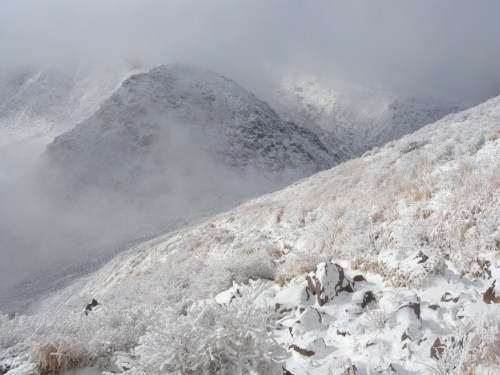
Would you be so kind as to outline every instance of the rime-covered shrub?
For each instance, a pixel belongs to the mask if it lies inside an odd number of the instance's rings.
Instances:
[[[280,362],[284,359],[285,349],[274,340],[273,332],[276,328],[274,312],[266,308],[255,306],[254,301],[260,290],[244,286],[238,286],[240,296],[231,300],[228,305],[219,305],[214,299],[195,302],[187,300],[180,304],[167,306],[140,340],[140,344],[135,350],[133,355],[123,354],[119,356],[117,364],[125,373],[130,375],[181,374],[282,374],[282,366]]]
[[[122,302],[116,309],[108,306],[102,306],[88,315],[61,310],[56,310],[49,314],[23,315],[10,319],[6,316],[2,316],[0,320],[0,362],[7,356],[21,356],[35,363],[42,372],[50,372],[59,373],[68,369],[81,367],[99,360],[108,361],[114,352],[119,350],[124,351],[129,350],[138,344],[139,337],[144,334],[151,318],[149,308],[140,305],[131,307],[126,305]]]

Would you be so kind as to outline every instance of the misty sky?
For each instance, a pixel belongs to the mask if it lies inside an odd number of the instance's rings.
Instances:
[[[440,91],[453,96],[462,96],[478,102],[500,93],[500,21],[500,2],[488,1],[224,1],[149,1],[112,0],[106,1],[48,1],[2,0],[0,4],[0,57],[3,65],[17,65],[44,64],[76,58],[101,60],[123,58],[138,60],[151,65],[172,62],[192,63],[231,77],[249,89],[265,97],[265,75],[284,68],[298,68],[310,73],[323,74],[350,81],[394,89],[429,92]]]

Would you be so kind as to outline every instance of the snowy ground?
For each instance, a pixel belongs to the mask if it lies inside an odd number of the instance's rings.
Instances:
[[[125,374],[212,373],[224,367],[230,373],[281,373],[281,361],[292,374],[342,373],[351,362],[356,374],[494,373],[498,371],[500,340],[498,316],[500,261],[500,96],[472,109],[449,116],[410,135],[329,170],[300,181],[283,190],[257,198],[201,224],[165,235],[122,253],[93,274],[39,303],[30,315],[10,319],[4,315],[0,328],[0,365],[34,367],[30,361],[48,369],[52,358],[61,358],[60,366],[115,365]],[[82,310],[94,298],[100,303],[87,315]]]

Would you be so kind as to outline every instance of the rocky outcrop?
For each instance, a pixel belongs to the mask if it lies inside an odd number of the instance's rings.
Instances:
[[[354,292],[353,288],[354,284],[351,278],[346,275],[342,267],[337,264],[329,262],[323,262],[318,265],[316,271],[310,273],[307,277],[307,287],[316,298],[318,305],[321,306],[330,301],[344,291],[350,293]]]

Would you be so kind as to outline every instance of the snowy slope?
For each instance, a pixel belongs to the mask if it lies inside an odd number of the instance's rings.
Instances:
[[[448,114],[457,112],[469,107],[464,103],[451,100],[438,96],[430,96],[403,94],[382,90],[372,89],[303,73],[294,72],[287,74],[276,80],[276,89],[274,97],[279,105],[279,112],[284,118],[291,119],[297,122],[314,124],[333,135],[353,150],[358,156],[375,147],[380,147],[392,140],[398,139],[440,119]]]
[[[12,265],[28,257],[35,268],[51,267],[51,277],[31,276],[31,284],[36,293],[26,287],[8,289],[9,297],[0,297],[3,302],[41,294],[42,289],[71,275],[88,272],[89,263],[94,268],[126,246],[185,225],[206,215],[225,210],[247,199],[282,187],[301,178],[331,167],[348,159],[348,151],[325,132],[306,129],[284,121],[265,103],[229,79],[196,67],[168,64],[131,77],[91,116],[50,143],[34,173],[16,188],[5,204],[13,219],[3,225],[1,240],[6,254],[17,253],[0,266],[4,273],[19,272]]]
[[[7,160],[0,171],[4,177],[9,179],[23,171],[37,159],[47,145],[57,136],[68,130],[95,112],[99,107],[120,85],[122,81],[132,74],[141,71],[141,68],[124,62],[110,65],[100,65],[74,62],[66,64],[52,65],[42,68],[31,67],[3,69],[0,75],[0,149],[3,159]]]
[[[342,373],[352,362],[357,374],[385,373],[420,374],[441,370],[445,373],[485,373],[495,369],[499,359],[498,284],[500,276],[500,101],[500,96],[472,109],[450,116],[361,157],[298,182],[281,191],[263,196],[199,225],[162,236],[122,253],[93,275],[41,303],[39,314],[56,308],[58,316],[67,316],[69,310],[81,311],[93,297],[103,306],[88,320],[78,320],[83,333],[91,323],[93,336],[88,339],[87,365],[114,347],[123,352],[138,344],[135,354],[120,354],[117,363],[124,373],[162,373],[159,367],[185,369],[195,365],[209,373],[219,355],[233,357],[228,363],[240,366],[241,373],[252,373],[252,369],[267,368],[266,373],[280,373],[253,348],[272,343],[271,332],[289,355],[286,359],[272,346],[274,355],[293,374]],[[44,314],[4,323],[4,338],[14,359],[3,358],[14,366],[27,361],[27,343],[31,337],[42,343],[55,343],[45,332],[56,330],[62,337],[73,338],[71,319],[55,328]],[[117,319],[114,344],[102,348],[97,345],[118,316],[133,322],[134,331],[122,332]],[[209,317],[220,315],[223,323],[238,322],[255,333],[249,336],[210,322]],[[175,336],[198,344],[171,352],[172,345],[178,345]],[[214,301],[192,302],[221,291]],[[32,335],[32,327],[47,327],[51,329]],[[265,316],[265,322],[259,322],[257,316]],[[241,350],[247,360],[236,355]],[[238,347],[243,336],[247,343]]]

